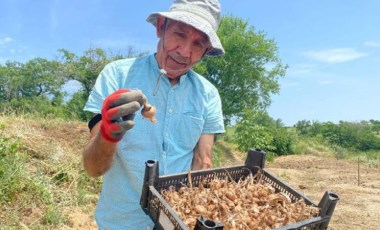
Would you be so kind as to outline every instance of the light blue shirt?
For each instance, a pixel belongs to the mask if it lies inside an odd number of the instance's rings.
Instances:
[[[159,74],[159,67],[153,54],[136,59],[126,59],[115,61],[107,65],[100,74],[94,86],[84,109],[94,113],[100,113],[103,101],[108,95],[121,88],[132,89],[139,89],[146,95],[148,102],[157,108],[157,123],[153,123],[142,117],[139,110],[135,115],[135,125],[132,129],[127,131],[123,138],[118,144],[118,148],[112,166],[104,175],[102,188],[95,214],[96,221],[100,229],[147,229],[147,226],[153,227],[152,221],[143,211],[139,203],[145,169],[145,161],[150,160],[159,160],[160,175],[177,173],[187,171],[191,165],[193,154],[193,150],[202,133],[214,134],[224,132],[223,118],[220,97],[216,88],[203,77],[192,71],[182,76],[177,84],[172,87],[166,76],[161,77],[156,96],[153,96]]]

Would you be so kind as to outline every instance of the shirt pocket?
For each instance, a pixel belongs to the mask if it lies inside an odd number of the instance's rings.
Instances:
[[[183,148],[184,152],[189,152],[193,150],[196,144],[199,139],[202,132],[205,121],[202,115],[198,113],[190,112],[184,112],[181,117],[180,122],[178,127],[179,133],[178,138],[177,140],[180,148]]]

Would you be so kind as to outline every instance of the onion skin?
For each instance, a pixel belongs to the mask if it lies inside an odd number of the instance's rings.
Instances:
[[[308,219],[317,216],[320,212],[320,208],[307,205],[303,199],[293,200],[285,193],[276,191],[271,183],[267,182],[262,179],[263,174],[259,171],[254,175],[250,174],[247,178],[242,178],[238,181],[220,178],[217,177],[210,181],[201,181],[200,186],[192,186],[190,171],[188,172],[188,184],[183,184],[178,190],[174,185],[161,191],[162,196],[175,211],[184,222],[189,229],[194,229],[197,217],[202,216],[207,219],[217,221],[223,223],[226,230],[241,230],[254,229],[263,230],[276,228]]]
[[[149,118],[152,123],[156,123],[157,121],[157,120],[154,116],[156,112],[156,108],[150,104],[149,103],[145,103],[147,104],[144,104],[144,108],[142,109],[141,113],[144,118]]]

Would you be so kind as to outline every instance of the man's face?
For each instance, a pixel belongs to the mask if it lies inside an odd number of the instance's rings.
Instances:
[[[157,23],[157,34],[160,39],[158,45],[157,58],[160,68],[164,68],[167,72],[168,78],[173,79],[177,78],[191,69],[193,65],[201,59],[207,50],[211,48],[208,38],[205,34],[194,28],[178,21],[170,20],[165,24],[163,17],[159,17]]]

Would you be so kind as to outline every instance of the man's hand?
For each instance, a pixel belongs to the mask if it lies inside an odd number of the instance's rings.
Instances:
[[[137,90],[132,90],[120,89],[111,94],[107,97],[103,103],[102,112],[101,110],[102,117],[102,121],[100,131],[102,137],[111,142],[115,143],[121,140],[126,131],[130,129],[134,126],[134,120],[135,112],[140,109],[140,107],[146,103],[146,97],[141,91]]]

